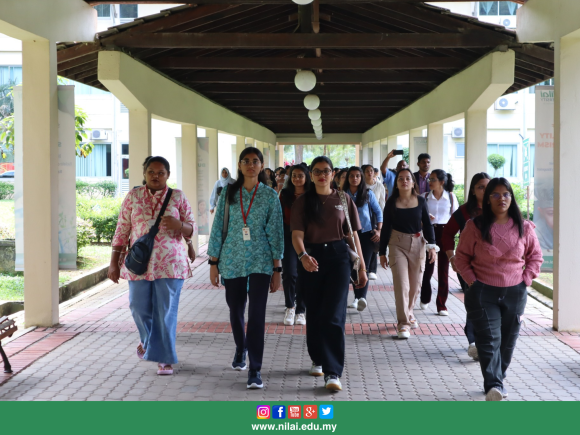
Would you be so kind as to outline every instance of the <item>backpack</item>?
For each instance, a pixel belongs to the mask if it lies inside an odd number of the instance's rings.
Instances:
[[[450,195],[450,213],[452,216],[453,212],[454,200],[454,196],[452,192],[448,192]],[[431,192],[431,191],[423,193],[423,197],[425,198],[426,202],[427,204],[428,202],[428,197]],[[458,209],[459,211],[459,208]],[[464,224],[465,226],[465,223]]]

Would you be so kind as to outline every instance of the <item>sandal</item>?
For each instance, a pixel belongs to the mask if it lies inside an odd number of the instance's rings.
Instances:
[[[157,374],[160,375],[171,375],[173,374],[173,370],[172,365],[168,364],[158,364],[158,369]]]
[[[146,352],[144,348],[143,347],[143,343],[142,345],[141,341],[137,347],[137,350],[136,350],[138,358],[142,360],[144,359],[145,352]]]

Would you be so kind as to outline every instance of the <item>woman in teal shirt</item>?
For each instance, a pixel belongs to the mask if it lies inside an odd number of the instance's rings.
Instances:
[[[263,154],[256,148],[250,147],[243,150],[239,157],[237,182],[227,187],[227,193],[220,195],[212,228],[208,249],[211,283],[217,287],[221,276],[226,289],[226,300],[230,310],[230,320],[236,346],[236,350],[232,366],[236,370],[246,370],[246,355],[249,354],[250,366],[247,388],[263,388],[260,371],[263,357],[265,330],[265,318],[268,289],[273,293],[279,289],[281,281],[280,274],[284,248],[282,209],[276,192],[265,184]],[[229,203],[229,216],[228,229],[225,241],[221,240],[227,196]],[[247,332],[244,331],[244,317],[246,301],[249,299]]]

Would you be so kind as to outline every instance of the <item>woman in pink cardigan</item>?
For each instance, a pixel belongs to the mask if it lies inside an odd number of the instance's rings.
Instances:
[[[499,401],[508,396],[503,381],[510,363],[519,333],[521,321],[527,298],[526,288],[539,273],[542,262],[542,252],[532,223],[523,219],[515,199],[511,185],[505,178],[495,178],[489,182],[485,191],[482,214],[467,223],[460,237],[455,263],[457,270],[470,286],[465,292],[465,304],[468,320],[473,323],[475,331],[475,343],[478,351],[487,401]]]

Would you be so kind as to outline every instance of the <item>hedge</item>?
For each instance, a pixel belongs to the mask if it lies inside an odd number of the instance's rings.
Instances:
[[[97,242],[103,241],[108,242],[112,241],[116,228],[122,200],[121,198],[88,199],[77,196],[77,216],[82,219],[90,222],[94,228]]]
[[[14,193],[14,184],[5,182],[0,182],[0,200],[4,200],[13,199]]]
[[[108,180],[103,180],[98,182],[92,183],[86,181],[80,180],[76,180],[76,189],[79,195],[93,199],[100,198],[112,198],[115,196],[117,185],[115,182]]]

